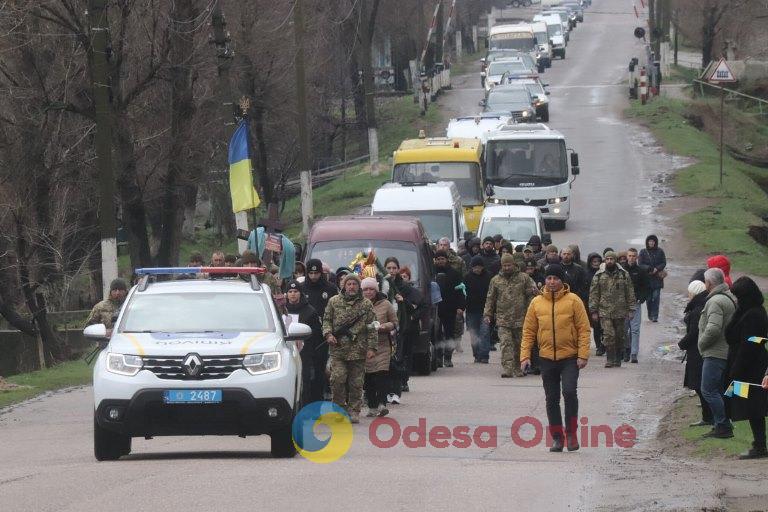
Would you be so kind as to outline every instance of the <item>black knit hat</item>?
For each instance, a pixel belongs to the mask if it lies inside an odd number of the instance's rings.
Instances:
[[[448,255],[446,251],[444,250],[437,250],[434,255],[434,257],[435,259],[443,257],[442,258],[448,259]]]
[[[478,255],[471,257],[470,264],[470,268],[477,266],[485,267],[485,263],[482,257]]]
[[[562,266],[558,264],[549,264],[545,269],[545,277],[552,276],[556,277],[562,281],[564,278],[564,272]]]
[[[306,267],[306,271],[309,272],[322,272],[322,264],[321,260],[317,259],[310,259],[307,263]]]
[[[494,243],[495,243],[494,238],[491,236],[486,236],[483,240],[483,244],[487,242]]]
[[[301,287],[300,283],[296,280],[292,280],[288,285],[287,291],[294,290],[299,290],[300,292]]]

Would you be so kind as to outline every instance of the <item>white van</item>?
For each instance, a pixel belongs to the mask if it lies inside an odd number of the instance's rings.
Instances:
[[[503,205],[487,205],[483,211],[477,235],[481,239],[499,234],[514,246],[520,244],[527,244],[533,234],[539,236],[545,246],[551,244],[551,235],[545,232],[543,218],[539,209],[533,206]]]
[[[385,183],[375,194],[371,210],[371,215],[401,215],[419,218],[427,235],[432,242],[437,242],[440,238],[447,237],[451,242],[451,246],[454,250],[458,250],[459,242],[467,228],[460,196],[457,188],[454,182],[442,182],[415,184]]]
[[[514,123],[514,120],[509,116],[496,113],[481,113],[474,116],[464,116],[450,119],[446,132],[446,137],[451,138],[470,138],[479,139],[483,144],[488,134],[499,129],[506,124]]]

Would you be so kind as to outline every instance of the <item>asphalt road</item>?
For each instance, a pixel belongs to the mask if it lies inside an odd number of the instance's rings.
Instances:
[[[638,444],[632,448],[586,447],[575,453],[550,454],[542,444],[524,449],[511,436],[510,427],[517,418],[531,416],[545,424],[544,396],[539,377],[501,380],[497,352],[492,353],[492,365],[472,365],[469,351],[458,355],[455,369],[442,369],[434,376],[414,378],[402,405],[393,407],[391,415],[401,426],[416,425],[424,417],[428,429],[434,426],[498,426],[495,447],[408,448],[402,442],[391,448],[376,448],[369,439],[369,419],[355,427],[355,441],[349,453],[337,462],[323,466],[303,459],[273,460],[268,456],[269,438],[163,438],[134,441],[133,454],[119,461],[96,463],[92,451],[92,394],[90,388],[75,389],[34,400],[0,413],[0,509],[7,511],[233,510],[464,510],[607,510],[696,509],[719,505],[717,476],[698,463],[666,459],[655,442],[659,420],[679,389],[681,365],[654,356],[655,346],[673,341],[672,310],[681,307],[666,293],[660,324],[643,322],[640,363],[619,369],[602,369],[602,358],[593,358],[580,377],[580,413],[592,425],[608,425],[612,430],[626,422],[638,431]],[[570,41],[565,62],[557,60],[544,76],[552,91],[551,122],[580,154],[582,174],[574,183],[572,217],[565,231],[554,233],[555,244],[578,242],[583,254],[609,245],[617,249],[641,244],[646,234],[663,227],[664,220],[652,215],[659,194],[665,193],[658,179],[676,163],[657,150],[644,132],[620,119],[626,103],[625,69],[629,59],[642,51],[631,33],[635,23],[630,1],[596,0]],[[476,112],[481,93],[477,74],[456,78],[454,88],[439,100],[445,108],[463,114]],[[690,474],[697,474],[697,491],[690,495]],[[521,429],[523,438],[531,438],[531,427]]]

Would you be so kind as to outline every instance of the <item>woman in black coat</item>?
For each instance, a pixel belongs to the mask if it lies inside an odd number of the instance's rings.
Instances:
[[[686,351],[686,363],[684,377],[684,386],[696,392],[699,398],[701,405],[702,419],[689,426],[704,426],[713,424],[713,419],[711,411],[707,403],[702,396],[700,388],[701,384],[702,368],[703,361],[698,349],[698,339],[699,331],[698,326],[699,320],[708,296],[703,281],[692,281],[689,285],[688,290],[690,299],[684,311],[684,322],[686,326],[686,334],[678,343],[679,348]]]
[[[748,277],[742,276],[733,283],[732,291],[738,300],[738,307],[731,322],[726,331],[726,338],[729,345],[729,360],[734,360],[729,375],[730,380],[760,384],[768,366],[768,355],[763,344],[747,341],[752,336],[765,338],[768,334],[768,316],[763,306],[763,295],[756,283]],[[731,420],[749,420],[753,436],[753,448],[740,455],[740,459],[748,459],[768,457],[766,446],[766,424],[765,419],[768,412],[768,392],[756,386],[749,386],[749,397],[745,399],[734,395],[731,399]]]

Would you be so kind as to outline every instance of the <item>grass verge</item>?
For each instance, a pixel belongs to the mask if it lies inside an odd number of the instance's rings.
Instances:
[[[697,162],[675,173],[674,183],[676,190],[682,194],[716,199],[716,203],[702,210],[685,215],[682,220],[686,236],[707,254],[722,252],[727,253],[734,268],[747,273],[768,277],[768,249],[755,241],[747,232],[751,225],[763,226],[763,217],[768,217],[768,196],[752,177],[766,175],[766,171],[735,160],[726,154],[724,158],[724,177],[722,187],[719,181],[719,156],[718,145],[708,134],[693,127],[686,118],[687,102],[661,97],[644,106],[635,101],[627,111],[628,117],[637,119],[647,126],[661,143],[672,153],[693,158]]]
[[[709,431],[711,427],[689,427],[688,425],[701,419],[701,411],[697,397],[685,396],[678,400],[665,420],[665,424],[662,428],[662,442],[674,451],[709,460],[716,458],[722,458],[731,459],[750,448],[752,441],[752,435],[747,421],[734,422],[734,437],[729,439],[703,438],[703,434]]]
[[[0,408],[34,397],[44,392],[67,387],[91,384],[93,367],[88,365],[82,360],[77,360],[62,363],[52,368],[8,377],[7,382],[21,386],[8,389],[0,388]]]

